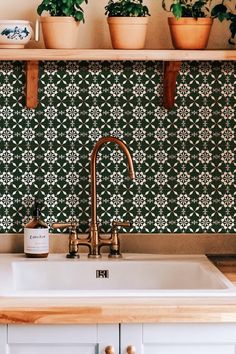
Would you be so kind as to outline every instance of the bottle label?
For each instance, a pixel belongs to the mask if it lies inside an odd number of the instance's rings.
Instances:
[[[48,228],[41,228],[37,229],[31,228],[25,228],[24,231],[24,251],[25,253],[36,254],[48,253],[49,251],[49,232]]]

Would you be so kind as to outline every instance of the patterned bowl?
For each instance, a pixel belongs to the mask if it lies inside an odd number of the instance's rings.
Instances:
[[[27,44],[30,40],[33,34],[33,31],[29,21],[19,20],[0,20],[0,48],[24,48],[25,44]]]

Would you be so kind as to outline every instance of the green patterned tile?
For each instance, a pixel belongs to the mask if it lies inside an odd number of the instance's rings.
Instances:
[[[169,112],[162,107],[163,78],[162,63],[157,62],[43,62],[40,67],[39,107],[35,110],[25,109],[23,63],[0,62],[0,169],[0,232],[22,232],[22,223],[29,219],[31,207],[35,196],[45,201],[43,212],[46,222],[77,220],[81,231],[87,231],[90,216],[89,159],[94,144],[102,136],[113,135],[125,141],[132,152],[137,177],[134,184],[128,178],[125,158],[119,149],[111,145],[104,146],[98,158],[98,213],[102,231],[108,231],[112,220],[116,218],[134,220],[133,232],[203,232],[214,233],[235,232],[235,114],[235,96],[236,69],[234,62],[200,62],[184,63],[178,78],[176,103],[174,109]]]

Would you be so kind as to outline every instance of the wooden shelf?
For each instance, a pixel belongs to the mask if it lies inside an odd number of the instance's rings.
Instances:
[[[0,60],[16,60],[29,61],[27,60],[35,61],[68,60],[84,60],[88,61],[93,60],[107,60],[112,61],[135,60],[146,61],[150,60],[159,61],[190,61],[195,60],[206,61],[225,60],[232,61],[236,60],[236,50],[164,50],[160,49],[130,50],[96,49],[74,49],[70,50],[60,49],[0,49]]]
[[[165,108],[169,109],[173,108],[175,96],[176,81],[181,65],[182,61],[236,61],[236,50],[165,50],[161,49],[129,50],[97,49],[72,49],[68,50],[62,49],[0,49],[0,61],[7,60],[13,60],[26,61],[26,106],[29,108],[36,108],[38,103],[38,85],[39,61],[56,61],[60,60],[67,61],[76,61],[80,60],[89,61],[134,61],[164,61],[164,98],[163,103]]]

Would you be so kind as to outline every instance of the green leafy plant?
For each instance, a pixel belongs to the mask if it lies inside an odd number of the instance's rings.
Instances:
[[[229,44],[234,44],[233,40],[236,35],[236,16],[235,12],[236,6],[231,4],[236,0],[220,0],[220,3],[213,6],[212,5],[213,0],[171,0],[168,8],[167,4],[168,0],[162,0],[162,6],[164,10],[170,12],[178,19],[182,17],[191,17],[197,19],[197,18],[212,17],[213,19],[217,18],[220,21],[226,20],[230,22],[229,28],[231,33],[231,36],[229,40]],[[212,8],[210,11],[210,7]]]
[[[108,4],[105,7],[105,14],[109,16],[110,17],[141,17],[150,16],[149,10],[147,6],[143,5],[143,0],[109,0]]]
[[[83,21],[84,23],[84,15],[82,7],[81,9],[81,5],[84,1],[87,5],[88,1],[89,0],[43,0],[41,4],[39,5],[37,9],[37,13],[40,15],[45,11],[49,13],[52,16],[67,17],[65,16],[72,17],[77,21]]]
[[[211,2],[211,0],[175,0],[171,1],[171,4],[168,9],[166,4],[167,0],[162,0],[162,6],[165,11],[167,11],[172,12],[172,13],[177,19],[183,17],[188,17],[199,18],[206,17],[209,12],[209,6]]]
[[[214,6],[211,12],[211,16],[214,18],[218,18],[221,22],[225,20],[229,21],[230,23],[229,27],[231,34],[229,41],[230,44],[235,44],[234,39],[236,35],[236,16],[235,12],[236,8],[236,5],[231,3],[231,0],[223,0],[218,4]]]

